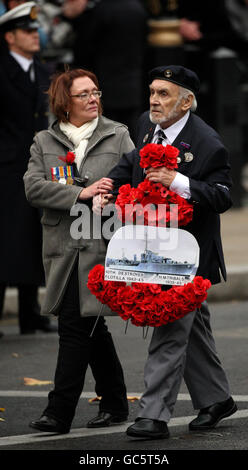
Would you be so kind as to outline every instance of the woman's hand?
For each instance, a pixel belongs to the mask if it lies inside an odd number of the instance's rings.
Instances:
[[[165,167],[151,168],[151,167],[146,170],[146,177],[149,181],[161,183],[168,188],[172,183],[177,173],[173,170],[168,169]]]
[[[83,189],[79,195],[79,200],[83,200],[90,199],[99,194],[106,194],[113,190],[113,180],[109,178],[104,177],[102,178],[86,188]]]

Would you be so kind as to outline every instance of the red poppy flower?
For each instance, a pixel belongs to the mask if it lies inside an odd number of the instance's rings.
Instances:
[[[170,145],[164,146],[160,144],[148,144],[140,150],[140,167],[145,168],[151,167],[155,168],[163,166],[167,167],[169,169],[174,169],[178,167],[177,161],[177,157],[179,153],[179,151],[177,148]]]
[[[72,151],[68,151],[66,156],[64,157],[59,157],[60,160],[64,161],[68,165],[72,165],[74,162],[76,157],[74,153]]]

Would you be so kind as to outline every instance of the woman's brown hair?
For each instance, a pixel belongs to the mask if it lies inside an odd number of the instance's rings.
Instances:
[[[65,72],[61,72],[55,75],[52,79],[48,92],[51,112],[53,113],[60,122],[67,122],[67,112],[70,107],[71,98],[70,95],[70,89],[72,85],[74,79],[81,77],[89,77],[93,82],[99,91],[99,85],[98,80],[96,76],[93,72],[83,69],[77,68],[78,69],[66,70]],[[102,109],[101,102],[99,102],[99,114],[102,114]]]

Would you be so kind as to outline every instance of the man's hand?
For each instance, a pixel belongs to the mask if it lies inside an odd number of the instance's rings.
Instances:
[[[88,0],[65,0],[62,6],[62,11],[64,16],[66,16],[68,18],[72,19],[80,15],[85,10],[87,6]]]
[[[91,199],[92,198],[98,194],[107,194],[111,191],[113,190],[113,180],[109,178],[104,177],[94,183],[86,188],[83,189],[79,195],[78,199],[81,200]]]
[[[93,197],[93,203],[92,208],[93,212],[97,215],[101,215],[102,211],[104,207],[115,199],[115,196],[111,195],[113,194],[109,194],[101,195],[103,194],[99,194]]]
[[[173,170],[168,169],[165,167],[151,168],[151,167],[146,170],[146,177],[149,181],[161,183],[168,188],[169,188],[173,181],[176,176],[177,172]]]
[[[182,18],[180,21],[179,31],[182,36],[185,40],[194,41],[200,40],[203,36],[200,30],[200,23],[196,21],[192,21],[185,18]]]

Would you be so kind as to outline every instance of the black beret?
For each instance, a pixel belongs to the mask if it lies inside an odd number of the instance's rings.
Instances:
[[[200,86],[200,82],[198,77],[195,72],[182,66],[176,65],[171,65],[167,66],[160,66],[153,69],[149,72],[149,84],[155,79],[165,80],[176,84],[184,88],[191,90],[195,94],[199,92]]]

